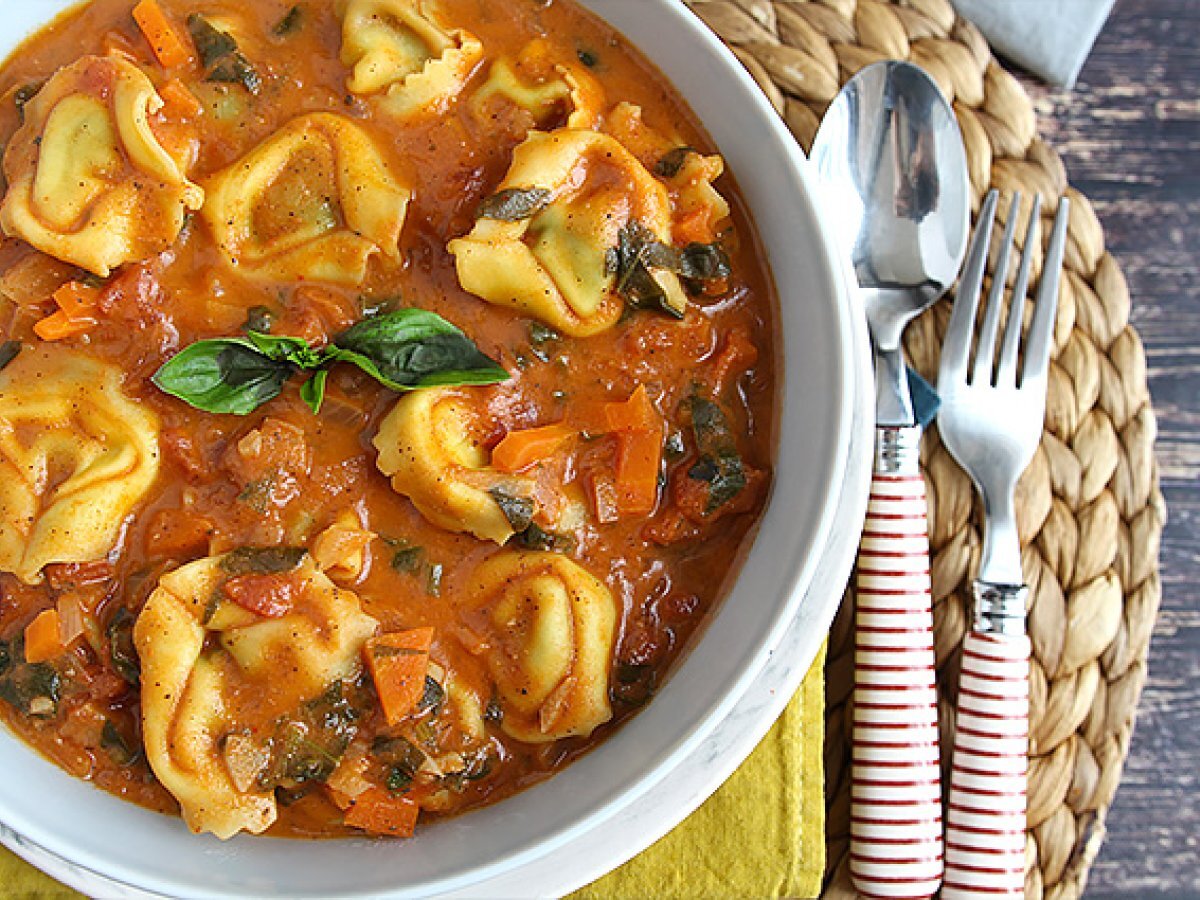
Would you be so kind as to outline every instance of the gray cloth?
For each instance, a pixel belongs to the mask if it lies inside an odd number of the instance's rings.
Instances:
[[[1053,83],[1067,87],[1072,86],[1113,5],[1114,0],[952,0],[960,14],[974,23],[999,53]]]

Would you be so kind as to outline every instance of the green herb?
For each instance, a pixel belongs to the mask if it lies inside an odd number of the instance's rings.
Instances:
[[[655,175],[666,178],[673,178],[680,172],[688,157],[696,152],[691,146],[681,146],[673,149],[660,158],[654,168]]]
[[[589,68],[596,68],[599,62],[597,55],[593,51],[586,49],[579,49],[577,52],[577,57],[582,64]]]
[[[203,411],[237,415],[247,415],[282,392],[283,387],[295,370],[291,364],[265,356],[248,340],[232,338],[199,341],[189,346],[166,362],[152,377],[152,382],[160,389]]]
[[[106,719],[101,731],[100,746],[106,750],[114,762],[121,766],[129,766],[137,760],[139,753],[132,748],[129,742],[111,719]]]
[[[287,381],[298,371],[312,371],[316,374],[301,388],[301,397],[316,414],[322,406],[329,366],[341,362],[357,366],[389,389],[403,391],[424,387],[491,384],[508,379],[508,372],[484,354],[460,330],[436,314],[422,310],[407,309],[368,318],[336,338],[335,343],[319,351],[301,339],[249,330],[244,338],[223,338],[197,341],[166,362],[153,376],[152,382],[165,392],[207,412],[246,415],[280,394]]]
[[[0,344],[0,371],[6,367],[15,359],[22,349],[23,346],[20,341],[10,340]]]
[[[220,567],[227,575],[236,576],[251,574],[263,575],[272,574],[281,574],[293,571],[302,563],[308,551],[303,548],[282,547],[241,547],[227,553],[221,560]]]
[[[404,791],[412,784],[413,776],[403,767],[397,765],[389,768],[385,783],[388,790],[394,793],[399,793]]]
[[[406,790],[410,786],[425,763],[426,756],[416,745],[402,737],[379,736],[372,744],[371,754],[380,762],[389,768],[385,783],[390,791],[399,792]]]
[[[140,679],[140,663],[133,637],[133,630],[136,619],[132,612],[125,606],[120,606],[114,613],[106,629],[109,646],[109,660],[114,671],[131,685],[138,686]]]
[[[62,685],[61,677],[55,668],[47,663],[24,663],[24,640],[19,636],[10,643],[0,642],[3,651],[0,660],[0,698],[24,715],[41,719],[53,718],[57,714]]]
[[[722,408],[712,400],[697,395],[689,399],[692,427],[700,457],[688,472],[688,477],[709,484],[709,497],[705,513],[711,514],[738,495],[746,486],[745,466],[738,451],[736,441]]]
[[[359,723],[370,700],[362,683],[335,681],[318,697],[304,703],[294,716],[284,717],[277,721],[275,733],[267,742],[272,761],[259,779],[259,786],[265,790],[279,787],[294,788],[307,782],[325,782],[336,768],[350,743],[359,730]]]
[[[717,243],[710,244],[692,243],[679,252],[677,272],[690,292],[694,294],[702,293],[706,282],[728,277],[731,273],[731,267],[728,255]]]
[[[653,269],[670,271],[676,262],[676,255],[673,249],[657,240],[653,233],[636,221],[630,221],[618,232],[618,245],[608,256],[608,268],[616,277],[616,291],[631,309],[655,309],[681,319],[686,311],[678,307],[662,284],[654,276]]]
[[[506,221],[518,221],[530,218],[548,205],[551,191],[541,188],[508,188],[500,191],[482,201],[477,211],[477,218],[482,218]]]
[[[295,5],[288,12],[280,22],[274,27],[273,32],[275,35],[283,37],[291,34],[298,30],[301,26],[303,18],[303,11],[300,5]]]
[[[423,693],[417,706],[418,712],[432,711],[433,715],[437,715],[445,701],[446,697],[445,691],[441,684],[431,676],[427,675],[425,679]]]
[[[257,94],[261,86],[261,79],[257,71],[241,52],[235,39],[229,34],[215,27],[200,14],[192,14],[186,22],[209,82],[239,84],[252,94]]]
[[[441,784],[453,790],[460,791],[470,782],[481,780],[491,774],[493,767],[493,757],[484,749],[476,753],[466,760],[466,764],[463,769],[443,775],[440,780]]]
[[[243,332],[257,332],[261,334],[267,334],[271,332],[275,314],[268,306],[258,305],[248,310],[246,322],[243,326]]]
[[[427,593],[434,597],[439,597],[441,592],[444,569],[440,563],[434,563],[429,570],[427,580]]]
[[[23,85],[14,92],[13,99],[21,122],[24,122],[25,112],[25,106],[39,93],[45,82],[35,82]]]
[[[391,562],[392,568],[397,571],[407,573],[415,573],[420,568],[424,552],[422,547],[409,545],[399,545],[394,553]]]
[[[530,523],[527,528],[517,533],[512,539],[516,544],[527,549],[545,551],[569,552],[574,547],[574,541],[569,536],[557,534],[545,531],[535,523]]]
[[[497,487],[489,490],[489,494],[501,510],[514,532],[521,532],[530,527],[535,510],[535,505],[531,498],[517,496],[510,494],[502,488]]]

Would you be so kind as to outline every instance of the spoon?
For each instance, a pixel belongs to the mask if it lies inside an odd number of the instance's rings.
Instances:
[[[927,502],[917,459],[921,429],[914,413],[901,346],[903,327],[946,292],[957,277],[969,238],[970,195],[965,150],[953,111],[930,76],[913,64],[891,61],[866,66],[843,87],[820,124],[811,155],[822,182],[826,219],[851,256],[872,339],[876,374],[876,445],[872,488],[856,569],[856,670],[854,700],[850,871],[860,893],[872,897],[932,897],[940,885],[943,869],[939,747],[932,627]]]

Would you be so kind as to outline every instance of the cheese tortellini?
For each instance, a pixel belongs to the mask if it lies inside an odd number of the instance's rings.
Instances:
[[[148,119],[164,105],[150,80],[131,61],[118,57],[87,56],[59,70],[24,108],[25,121],[11,141],[4,156],[4,170],[9,187],[0,210],[0,224],[6,234],[23,239],[41,251],[105,277],[117,266],[148,257],[169,247],[179,235],[186,211],[201,208],[205,192],[188,180],[180,162],[167,153],[152,129]]]
[[[628,150],[612,137],[592,131],[564,129],[549,133],[534,132],[514,150],[512,165],[497,191],[543,191],[547,203],[530,217],[515,219],[479,218],[468,236],[449,242],[463,289],[485,300],[541,320],[571,336],[588,337],[614,326],[623,311],[610,258],[623,227],[634,221],[658,240],[669,244],[672,234],[671,206],[667,191]],[[654,275],[673,307],[683,310],[688,302],[676,274],[661,270]]]
[[[27,583],[39,583],[44,565],[102,560],[115,545],[125,520],[156,480],[159,465],[158,418],[122,393],[120,370],[73,351],[40,347],[26,349],[0,373],[0,570],[12,573]]]
[[[353,70],[347,84],[351,92],[361,95],[378,95],[381,109],[400,119],[426,113],[438,113],[457,97],[484,55],[484,47],[474,36],[464,30],[444,28],[431,13],[433,3],[426,0],[347,0],[343,22],[342,62]]]
[[[567,557],[555,553],[503,551],[476,569],[459,605],[463,623],[482,638],[478,646],[493,679],[503,714],[502,729],[511,736],[527,743],[544,743],[567,737],[586,736],[612,717],[609,695],[609,676],[617,616],[615,599],[603,583]]]
[[[490,453],[483,447],[480,414],[466,391],[450,388],[429,388],[403,395],[381,424],[373,443],[379,452],[377,467],[390,478],[395,491],[408,497],[426,519],[447,530],[468,532],[479,538],[503,544],[515,533],[511,506],[521,503],[532,516],[536,484],[528,477],[503,474],[489,467]],[[508,515],[501,505],[501,500],[511,505]]]
[[[490,108],[497,102],[511,103],[527,112],[538,127],[544,127],[559,114],[566,113],[566,127],[578,129],[593,129],[599,127],[607,100],[602,85],[580,65],[554,59],[551,44],[544,40],[535,40],[525,47],[515,61],[500,59],[491,67],[487,80],[474,94],[471,103],[478,116],[485,119]]]
[[[185,821],[194,832],[211,832],[223,840],[243,830],[259,834],[274,821],[277,811],[273,789],[254,780],[240,786],[229,764],[225,744],[232,736],[261,748],[278,720],[338,682],[359,676],[363,643],[375,632],[378,623],[362,611],[357,595],[334,585],[306,554],[289,577],[297,587],[290,612],[268,619],[225,599],[222,589],[230,573],[229,555],[198,560],[163,576],[135,623],[134,638],[140,659],[143,733],[147,758],[157,778],[179,801]]]
[[[287,280],[317,280],[356,285],[364,279],[369,259],[379,253],[394,260],[399,256],[398,242],[412,192],[395,177],[371,137],[355,122],[336,114],[318,113],[294,119],[236,163],[207,179],[208,200],[202,212],[229,264],[248,277]]]

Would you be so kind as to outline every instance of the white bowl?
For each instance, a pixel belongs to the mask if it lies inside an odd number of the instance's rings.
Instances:
[[[819,222],[808,165],[785,127],[735,58],[678,0],[581,0],[646,52],[683,93],[716,141],[749,204],[772,268],[781,301],[780,440],[773,495],[737,583],[699,640],[650,705],[594,751],[548,781],[489,808],[424,827],[408,842],[349,840],[306,842],[243,837],[224,843],[190,834],[180,821],[142,810],[72,778],[0,728],[0,840],[65,881],[103,895],[213,898],[406,897],[448,893],[482,893],[524,871],[572,868],[572,855],[615,820],[641,823],[618,834],[612,865],[656,839],[697,803],[630,816],[649,793],[668,783],[708,749],[721,748],[708,770],[727,775],[754,744],[748,740],[710,740],[749,693],[771,696],[790,689],[815,655],[842,594],[865,498],[862,486],[870,420],[862,414],[868,373],[865,329],[850,300],[848,268]],[[0,56],[8,53],[30,32],[73,3],[69,0],[25,0],[7,6],[0,36]],[[787,693],[769,702],[742,705],[738,729],[746,735],[761,736]],[[787,665],[767,664],[786,637]],[[584,880],[566,875],[555,891]],[[598,875],[594,861],[578,869]]]

